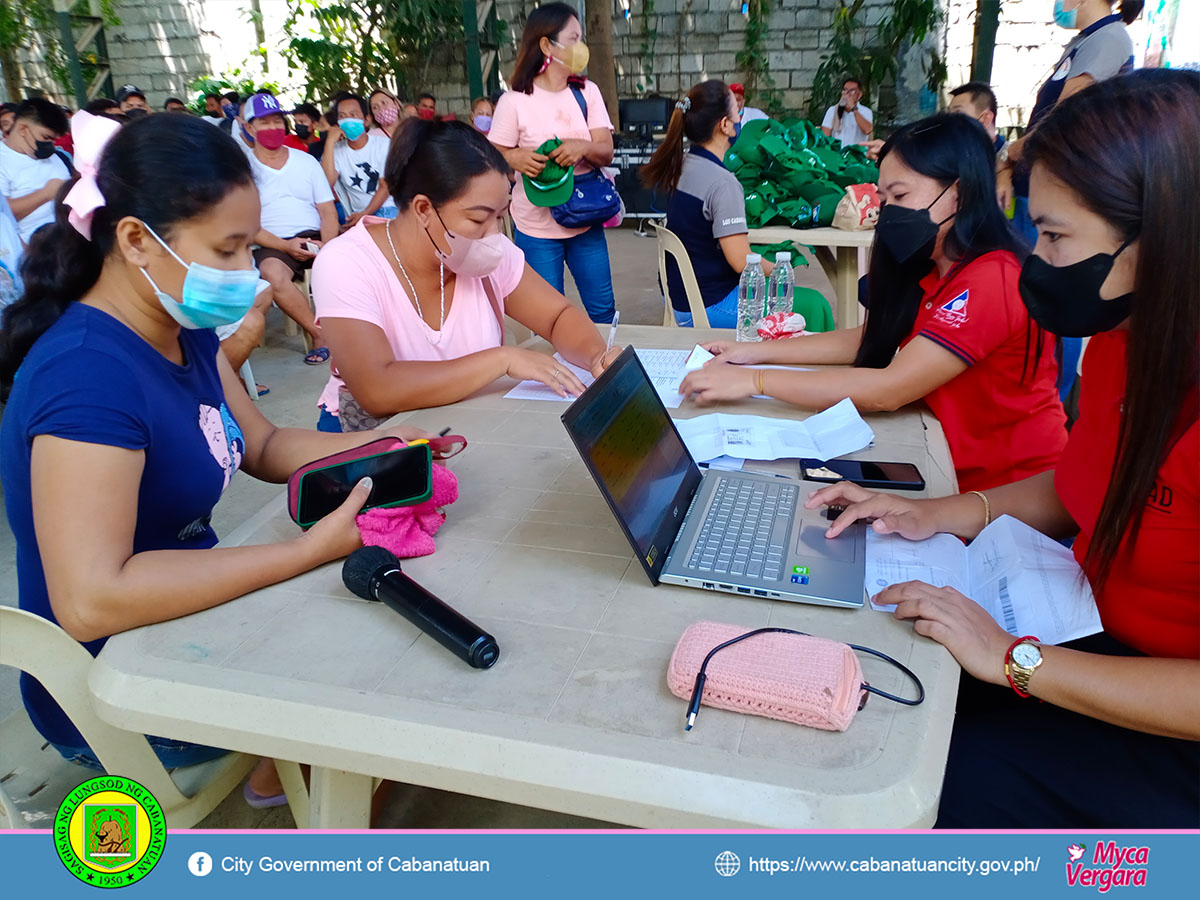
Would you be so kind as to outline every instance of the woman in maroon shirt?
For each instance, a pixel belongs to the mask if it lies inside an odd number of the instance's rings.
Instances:
[[[942,827],[1197,827],[1200,823],[1200,413],[1200,207],[1200,72],[1145,70],[1095,85],[1064,101],[1030,135],[1026,152],[1032,163],[1030,209],[1039,232],[1038,244],[1021,272],[1021,295],[1033,319],[1063,337],[1096,335],[1085,356],[1080,417],[1056,470],[989,491],[915,502],[843,485],[817,491],[806,503],[848,506],[830,529],[831,537],[859,518],[874,519],[874,530],[920,540],[941,531],[972,539],[992,516],[1009,514],[1054,537],[1076,536],[1075,551],[1096,597],[1104,632],[1066,646],[1040,645],[1035,638],[1014,640],[979,605],[953,590],[912,582],[886,589],[879,601],[897,604],[895,615],[946,646],[967,672],[960,693],[938,821]]]

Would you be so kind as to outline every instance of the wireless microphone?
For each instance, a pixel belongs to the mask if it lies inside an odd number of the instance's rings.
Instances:
[[[402,572],[399,558],[383,547],[365,546],[351,553],[344,562],[342,576],[345,586],[356,595],[371,601],[380,601],[428,634],[449,650],[475,668],[486,669],[495,664],[501,654],[494,638],[418,584]]]

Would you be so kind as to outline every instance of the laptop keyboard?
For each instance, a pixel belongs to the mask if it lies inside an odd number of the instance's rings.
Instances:
[[[688,564],[688,568],[703,572],[777,580],[781,575],[785,557],[785,541],[797,498],[797,486],[722,479],[715,489],[714,496]]]

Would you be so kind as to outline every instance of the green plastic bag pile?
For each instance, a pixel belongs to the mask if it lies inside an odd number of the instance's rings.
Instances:
[[[810,121],[794,120],[784,123],[769,119],[748,122],[725,157],[724,163],[744,188],[748,227],[753,229],[773,225],[806,228],[831,225],[837,205],[849,185],[878,182],[878,168],[867,159],[864,147],[856,145],[843,147],[839,140],[829,138]]]

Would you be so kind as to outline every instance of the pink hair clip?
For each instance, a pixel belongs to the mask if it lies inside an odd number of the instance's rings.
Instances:
[[[78,179],[64,199],[64,204],[70,208],[68,219],[71,225],[86,239],[91,240],[91,226],[95,210],[104,206],[106,201],[99,188],[96,178],[100,157],[105,146],[115,133],[120,130],[121,125],[115,120],[81,111],[72,116],[71,129],[75,152],[74,165],[79,174]]]

